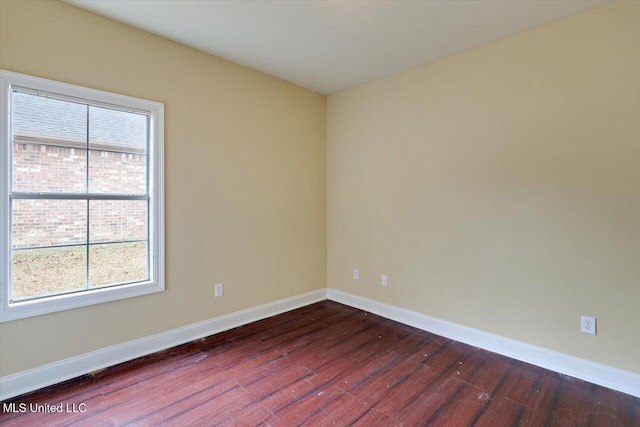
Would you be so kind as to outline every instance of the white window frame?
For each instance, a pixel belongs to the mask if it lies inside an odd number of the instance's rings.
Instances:
[[[164,104],[26,75],[0,69],[0,269],[0,322],[4,322],[24,318],[164,291],[165,287],[164,272]],[[34,91],[41,91],[79,99],[90,103],[127,109],[148,114],[150,119],[148,174],[149,214],[149,280],[141,282],[87,290],[75,293],[56,295],[30,300],[10,302],[11,263],[10,254],[11,229],[10,194],[11,154],[12,146],[10,122],[11,118],[11,95],[13,86]]]

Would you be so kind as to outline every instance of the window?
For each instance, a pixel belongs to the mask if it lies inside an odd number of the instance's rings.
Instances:
[[[0,132],[0,322],[157,292],[164,290],[163,199],[163,104],[61,83],[0,70]]]

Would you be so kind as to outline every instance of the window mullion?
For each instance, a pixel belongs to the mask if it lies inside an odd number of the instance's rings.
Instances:
[[[90,236],[90,205],[91,201],[87,198],[86,211],[86,216],[87,220],[86,227],[86,278],[85,287],[88,291],[89,287],[89,268],[90,262],[89,258],[90,254],[89,248]],[[86,109],[87,112],[86,127],[86,185],[85,190],[88,195],[89,191],[89,175],[90,171],[89,158],[90,130],[89,119],[90,121],[90,108],[87,104]]]
[[[0,277],[0,280],[6,279],[7,289],[0,289],[2,296],[0,303],[1,309],[4,309],[4,301],[11,302],[13,297],[13,282],[12,278],[13,256],[13,205],[12,194],[14,187],[13,165],[14,161],[14,144],[10,141],[13,134],[13,109],[7,108],[9,115],[6,121],[7,129],[9,137],[6,149],[3,154],[7,156],[7,163],[0,165],[0,171],[4,172],[6,166],[6,171],[5,178],[7,178],[7,185],[6,190],[0,190],[0,194],[7,190],[7,199],[3,200],[0,201],[2,207],[6,200],[7,208],[5,212],[0,213],[0,219],[6,214],[6,230],[5,227],[5,221],[2,221],[0,235],[6,235],[6,246],[0,249],[3,258],[0,263],[6,270],[6,277]],[[9,105],[13,104],[14,92],[10,90],[7,94],[10,96]],[[0,160],[4,157],[0,154]]]
[[[154,253],[151,243],[152,235],[151,236],[152,216],[152,212],[151,199],[147,198],[147,203],[147,277],[151,278],[155,261],[153,257]],[[151,128],[151,116],[147,116],[147,143],[146,150],[147,154],[146,159],[146,194],[150,196],[151,182],[151,175],[152,171],[150,163],[152,155],[155,157],[155,154],[152,154],[151,140],[152,131]]]

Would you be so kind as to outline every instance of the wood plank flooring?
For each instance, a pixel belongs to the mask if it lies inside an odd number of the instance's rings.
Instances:
[[[0,422],[3,426],[210,426],[219,425],[242,426],[346,425],[369,426],[640,426],[640,399],[462,344],[337,303],[325,301],[162,352],[119,365],[101,372],[13,399],[7,403],[65,405],[87,405],[84,413],[1,413]]]

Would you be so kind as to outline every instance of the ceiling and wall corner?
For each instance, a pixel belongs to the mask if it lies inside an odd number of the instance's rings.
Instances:
[[[609,0],[550,0],[528,1],[478,0],[458,1],[440,0],[418,1],[258,1],[130,0],[124,1],[102,0],[63,0],[69,3],[108,17],[324,94],[330,94],[484,44],[607,3]]]

